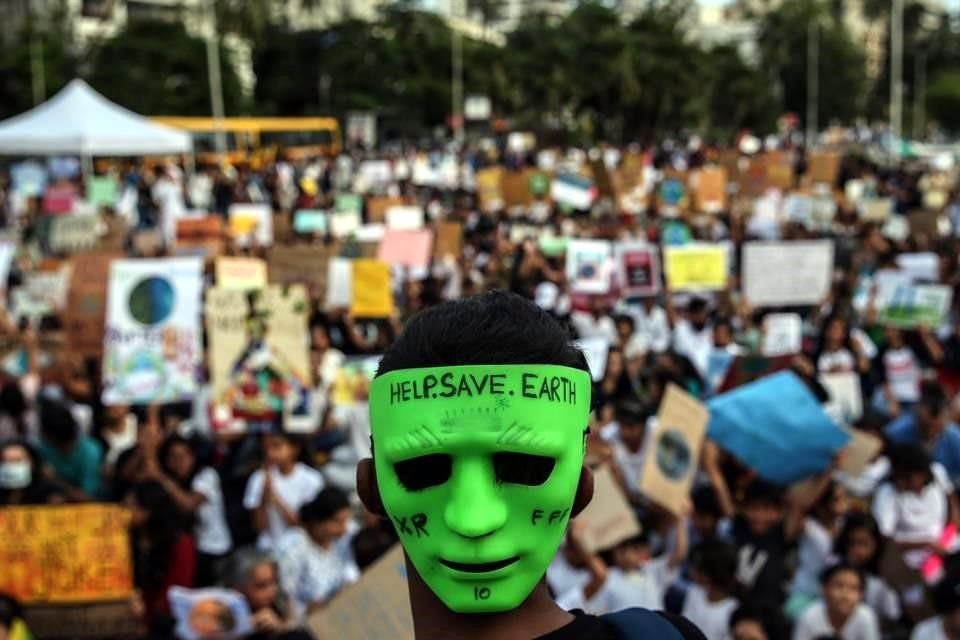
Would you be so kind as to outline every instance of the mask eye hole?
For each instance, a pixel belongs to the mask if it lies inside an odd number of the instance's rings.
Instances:
[[[443,484],[450,478],[452,470],[452,460],[449,455],[441,454],[432,454],[394,463],[394,469],[401,484],[409,491],[418,491]]]
[[[495,475],[498,483],[507,483],[531,486],[538,486],[544,484],[549,477],[556,463],[554,458],[529,454],[510,452],[495,453],[493,459]]]

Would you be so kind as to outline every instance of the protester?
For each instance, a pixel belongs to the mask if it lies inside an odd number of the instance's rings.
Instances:
[[[53,504],[63,502],[65,491],[46,479],[38,456],[31,446],[25,442],[16,440],[0,444],[0,506]]]
[[[793,636],[794,640],[814,640],[825,637],[838,637],[844,640],[879,640],[880,636],[879,626],[874,612],[862,602],[864,583],[861,573],[848,565],[839,564],[828,568],[824,571],[821,580],[823,587],[823,599],[816,602],[807,609],[798,620]]]

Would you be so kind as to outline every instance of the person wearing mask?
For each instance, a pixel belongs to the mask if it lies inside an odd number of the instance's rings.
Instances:
[[[0,506],[34,505],[60,503],[65,500],[62,490],[44,478],[38,456],[25,441],[14,440],[0,444]]]
[[[942,465],[951,479],[960,478],[960,427],[949,419],[949,403],[941,387],[935,382],[926,382],[921,385],[920,397],[914,413],[900,416],[886,427],[886,436],[893,444],[911,444],[920,446],[929,452],[934,461]]]
[[[359,577],[359,571],[351,559],[348,532],[351,522],[351,511],[346,494],[332,486],[320,491],[316,498],[300,507],[300,526],[286,531],[280,539],[274,553],[278,560],[280,583],[292,599],[295,616],[299,618],[325,605],[336,593]]]

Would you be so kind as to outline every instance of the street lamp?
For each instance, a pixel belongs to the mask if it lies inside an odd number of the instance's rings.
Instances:
[[[819,76],[819,25],[817,16],[813,16],[808,26],[807,87],[806,122],[807,126],[806,139],[806,145],[809,150],[816,146],[818,134]]]
[[[462,0],[450,0],[452,51],[451,49],[452,61],[451,96],[452,106],[452,125],[455,142],[462,144],[464,137],[463,104],[463,48],[462,35],[459,30],[461,26],[455,22],[463,13],[459,11]]]
[[[904,0],[892,0],[891,30],[890,119],[891,142],[894,156],[899,155],[899,146],[902,135],[903,85],[903,22]]]
[[[218,33],[214,0],[202,0],[207,14],[207,27],[205,36],[211,109],[214,122],[214,140],[216,152],[220,154],[225,154],[227,150],[227,144],[223,121],[225,116],[221,72],[221,65]]]

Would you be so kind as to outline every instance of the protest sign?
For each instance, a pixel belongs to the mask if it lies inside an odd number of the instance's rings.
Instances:
[[[863,221],[878,222],[883,222],[889,219],[893,213],[894,205],[892,198],[877,198],[863,201],[858,206],[859,216]]]
[[[911,236],[918,236],[923,235],[929,238],[936,238],[939,234],[940,212],[933,210],[915,210],[909,212],[907,217]]]
[[[501,172],[500,187],[505,207],[524,206],[528,206],[532,204],[534,200],[533,194],[530,189],[530,182],[532,177],[535,172],[531,169],[527,169],[520,171],[505,171]]]
[[[504,201],[502,189],[502,181],[503,171],[501,167],[492,167],[490,168],[482,169],[476,172],[476,181],[477,195],[480,207],[485,212],[492,212],[504,208]]]
[[[326,290],[329,259],[335,254],[339,247],[313,244],[304,244],[300,245],[273,245],[267,252],[267,274],[270,283],[283,285],[304,284],[320,299],[324,297]]]
[[[901,254],[896,257],[896,262],[899,270],[908,274],[911,280],[919,283],[926,282],[935,283],[939,281],[940,277],[940,261],[939,257],[936,253],[929,252],[925,253],[913,253]]]
[[[363,638],[367,640],[395,640],[413,638],[414,632],[408,592],[406,564],[402,547],[397,544],[362,574],[358,582],[342,591],[327,605],[319,609],[309,617],[307,625],[316,640],[341,640]]]
[[[71,265],[67,262],[51,268],[25,273],[22,285],[11,292],[11,310],[15,317],[37,319],[45,316],[57,314],[65,309],[71,274]]]
[[[267,283],[267,264],[262,260],[257,258],[235,257],[218,257],[215,263],[215,280],[218,287],[228,289],[250,290],[264,287]]]
[[[831,240],[816,241],[770,242],[749,242],[744,244],[742,272],[744,296],[754,307],[819,304],[829,292],[832,282],[834,255],[834,246]]]
[[[794,189],[795,180],[793,168],[789,154],[781,151],[771,151],[762,156],[766,174],[766,179],[768,186],[785,192]]]
[[[656,295],[660,289],[660,272],[658,254],[655,246],[644,243],[628,243],[620,242],[615,247],[615,258],[621,295],[627,297]]]
[[[359,213],[354,211],[335,211],[331,213],[328,221],[330,233],[336,238],[341,239],[357,232],[361,226],[361,217]]]
[[[349,212],[361,215],[363,207],[363,197],[357,194],[349,193],[341,193],[336,195],[334,202],[334,206],[333,210],[337,212]]]
[[[85,357],[100,358],[103,352],[104,326],[106,313],[107,287],[111,262],[122,255],[115,253],[83,253],[74,256],[71,261],[72,273],[67,299],[67,311],[64,315],[67,344],[70,351]]]
[[[550,186],[550,197],[558,205],[577,210],[589,210],[598,195],[597,189],[589,179],[585,177],[568,173],[556,175]]]
[[[382,224],[386,222],[387,211],[395,207],[402,207],[406,205],[404,201],[401,197],[385,196],[367,197],[367,221],[370,223],[377,223]]]
[[[858,429],[849,429],[845,429],[850,436],[849,444],[843,449],[840,458],[839,470],[851,476],[856,477],[860,476],[868,464],[873,461],[883,448],[883,440],[876,436]]]
[[[878,293],[876,304],[879,311],[878,320],[881,324],[903,328],[914,328],[922,326],[933,328],[939,327],[946,322],[950,308],[953,290],[950,286],[928,285],[898,285],[889,296],[882,292]]]
[[[602,240],[593,240],[571,239],[567,243],[566,272],[573,293],[604,294],[608,292],[610,287],[610,278],[613,268],[610,242]]]
[[[463,228],[461,222],[441,222],[436,225],[436,236],[433,254],[435,258],[441,259],[447,256],[451,256],[455,258],[460,258],[463,248]]]
[[[196,392],[196,374],[201,354],[199,319],[202,285],[202,261],[196,258],[168,258],[151,260],[116,260],[111,264],[108,293],[103,366],[103,404],[110,405],[168,403],[191,399]]]
[[[377,258],[382,261],[392,266],[426,269],[430,266],[433,244],[433,233],[432,229],[412,230],[398,230],[388,229],[379,247]]]
[[[350,307],[352,315],[361,318],[388,318],[395,312],[391,287],[390,269],[387,263],[379,260],[359,259],[353,261],[352,292]]]
[[[723,381],[717,389],[717,393],[722,393],[741,386],[790,367],[793,357],[792,355],[770,357],[756,354],[746,354],[735,357],[728,369]]]
[[[738,194],[752,198],[760,197],[768,188],[767,173],[767,168],[763,159],[758,157],[744,158],[744,168],[737,173]]]
[[[763,335],[761,351],[762,355],[769,357],[788,355],[799,353],[802,348],[802,320],[799,314],[793,313],[786,313],[782,314],[770,314],[764,317],[763,324]]]
[[[347,308],[350,304],[352,299],[352,292],[353,268],[351,259],[339,257],[333,257],[328,261],[327,293],[324,306],[329,309]]]
[[[696,173],[696,187],[695,196],[696,206],[699,211],[706,213],[715,213],[724,209],[726,205],[727,171],[722,167],[707,167]]]
[[[598,196],[612,198],[616,198],[616,192],[609,172],[602,158],[598,158],[590,161],[590,170],[593,181],[597,188]]]
[[[101,221],[99,215],[65,215],[56,217],[52,220],[49,241],[51,251],[55,253],[69,253],[93,249],[98,244]]]
[[[177,220],[176,227],[176,245],[178,253],[197,251],[197,255],[212,256],[220,254],[223,248],[223,238],[224,232],[223,219],[218,215],[193,218],[182,218]]]
[[[253,631],[252,616],[247,602],[243,595],[233,590],[218,588],[190,589],[172,585],[167,594],[171,613],[176,622],[175,634],[178,640],[209,640],[213,637],[226,639],[243,637]]]
[[[707,408],[679,387],[671,383],[666,389],[658,411],[656,427],[648,433],[643,466],[638,488],[641,493],[678,517],[683,515],[684,505],[688,502],[695,471],[698,467],[700,451],[706,432],[709,415]]]
[[[142,620],[134,614],[129,598],[123,600],[89,604],[35,604],[24,607],[24,619],[33,638],[48,640],[100,640],[104,638],[137,638],[143,635]],[[9,640],[28,640],[27,636],[21,637],[14,633]]]
[[[610,348],[610,344],[605,337],[591,337],[589,338],[582,338],[577,341],[577,345],[583,353],[586,359],[592,378],[596,382],[600,381],[604,378]]]
[[[423,208],[418,206],[394,206],[387,210],[386,215],[386,228],[396,230],[421,230],[424,226],[425,216]]]
[[[782,372],[761,379],[714,398],[708,402],[710,412],[709,437],[762,477],[778,484],[789,485],[828,468],[833,458],[849,441],[849,436],[828,417],[813,394],[793,372]]]
[[[358,170],[358,177],[365,188],[364,191],[373,191],[385,189],[389,186],[393,179],[393,169],[391,163],[387,160],[368,160],[360,163]]]
[[[311,234],[326,235],[328,228],[328,215],[327,211],[321,210],[309,210],[305,209],[294,212],[293,229],[296,233],[303,234]]]
[[[116,178],[112,176],[98,176],[88,178],[86,182],[86,200],[97,207],[104,206],[113,207],[116,203],[118,198],[119,184]]]
[[[587,506],[575,519],[577,526],[582,527],[578,531],[580,542],[588,552],[599,552],[610,548],[641,533],[641,528],[634,512],[627,501],[622,490],[609,466],[604,465],[594,471],[594,489],[593,498]]]
[[[369,384],[375,377],[382,355],[370,356],[351,357],[343,360],[335,374],[331,390],[331,402],[338,407],[352,407],[358,403],[359,392],[369,390]]]
[[[311,432],[317,427],[313,416],[308,340],[308,298],[302,285],[284,287],[269,285],[249,294],[242,291],[217,288],[208,289],[205,306],[209,341],[208,360],[212,391],[213,420],[215,429],[231,431],[260,431],[281,425],[286,431]]]
[[[68,184],[66,185],[58,185],[48,188],[44,195],[42,203],[44,213],[51,214],[66,214],[72,212],[76,195],[74,187]]]
[[[289,212],[276,212],[272,214],[272,221],[273,243],[283,243],[291,241],[293,236],[292,218]]]
[[[560,237],[549,235],[544,235],[539,238],[538,243],[541,252],[547,257],[558,257],[566,253],[569,238],[565,237]]]
[[[816,152],[809,154],[807,176],[813,183],[825,183],[831,186],[835,184],[840,170],[841,156],[839,153],[831,152]]]
[[[133,575],[128,535],[129,513],[119,505],[94,504],[47,506],[10,506],[0,509],[0,592],[11,594],[25,604],[96,602],[127,598],[133,593]]]
[[[669,290],[676,292],[692,292],[718,290],[726,289],[729,273],[728,256],[728,246],[719,244],[693,243],[681,246],[668,246],[664,248],[664,271]]]
[[[905,216],[898,216],[892,216],[886,221],[881,229],[881,233],[888,238],[900,242],[904,242],[911,234],[911,229],[910,224]]]
[[[824,405],[824,410],[837,424],[852,424],[863,416],[863,405],[861,385],[859,375],[854,372],[845,372],[843,373],[824,373],[819,376],[818,381],[828,393],[830,397]]]
[[[232,204],[229,209],[228,214],[230,231],[238,246],[243,247],[251,246],[255,242],[260,246],[268,246],[273,242],[272,213],[270,205],[266,204]]]
[[[9,170],[13,193],[26,198],[40,197],[44,193],[48,180],[47,169],[37,162],[29,160],[12,165]]]

